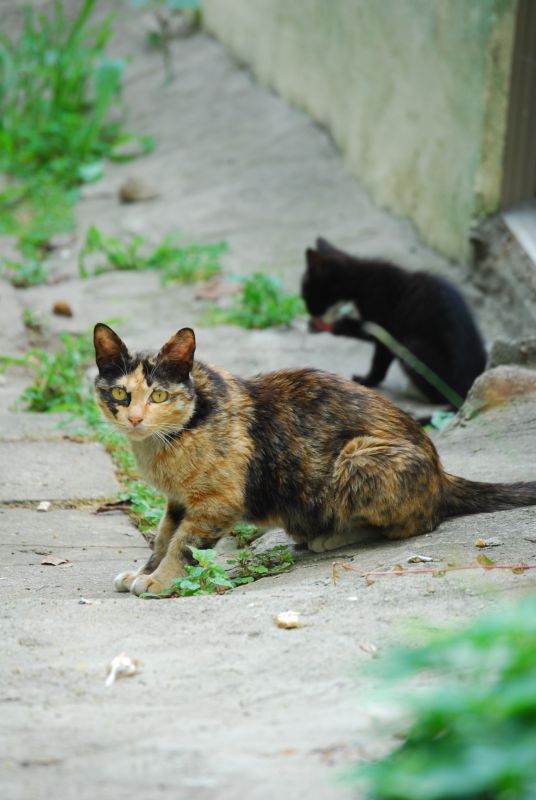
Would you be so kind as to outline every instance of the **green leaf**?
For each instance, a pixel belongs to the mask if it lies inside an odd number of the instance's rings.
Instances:
[[[489,567],[494,566],[495,562],[487,556],[485,554],[481,553],[476,557],[476,561],[482,566],[485,567]]]

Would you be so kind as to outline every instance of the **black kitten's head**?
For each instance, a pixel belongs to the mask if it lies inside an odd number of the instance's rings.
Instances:
[[[321,317],[329,308],[345,298],[341,296],[340,278],[347,256],[323,239],[317,239],[317,249],[309,248],[305,251],[306,263],[306,269],[302,279],[301,293],[308,311],[313,318]]]
[[[94,343],[99,373],[95,381],[97,402],[107,419],[134,440],[139,441],[153,435],[165,442],[167,436],[184,427],[195,411],[195,390],[190,378],[195,348],[195,333],[189,328],[180,329],[157,353],[131,353],[116,333],[105,324],[97,323],[94,332]]]

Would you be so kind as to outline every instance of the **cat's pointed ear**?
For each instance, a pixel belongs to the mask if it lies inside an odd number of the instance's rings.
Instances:
[[[182,328],[169,339],[159,352],[158,357],[158,363],[166,362],[176,374],[183,376],[188,375],[191,370],[193,363],[196,344],[194,331],[190,328]]]
[[[335,254],[341,254],[341,251],[324,238],[318,237],[316,241],[316,247],[319,252]]]
[[[128,350],[125,344],[115,332],[107,325],[103,323],[96,323],[94,330],[94,343],[96,358],[96,362],[100,373],[102,373],[113,368],[124,369],[128,358]]]
[[[307,248],[305,254],[308,268],[312,271],[318,271],[322,269],[323,262],[321,254],[318,251],[311,248]]]

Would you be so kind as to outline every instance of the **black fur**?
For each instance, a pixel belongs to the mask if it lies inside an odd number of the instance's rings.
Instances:
[[[395,355],[363,327],[363,323],[373,322],[379,325],[422,362],[463,401],[475,379],[485,368],[486,355],[482,339],[470,310],[458,289],[446,279],[423,272],[410,272],[386,261],[356,258],[340,251],[323,239],[317,239],[317,249],[306,250],[307,268],[302,281],[302,294],[311,317],[321,317],[328,308],[341,301],[353,301],[361,319],[341,318],[333,324],[332,333],[375,342],[375,349],[371,366],[367,376],[352,376],[356,382],[369,386],[378,386],[383,380]],[[402,367],[419,389],[434,403],[452,402],[452,395],[448,397],[402,360]]]

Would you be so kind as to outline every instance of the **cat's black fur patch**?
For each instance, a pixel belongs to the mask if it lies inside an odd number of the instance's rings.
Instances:
[[[363,322],[373,322],[379,325],[422,362],[463,400],[476,378],[485,369],[486,355],[481,336],[468,306],[459,290],[446,279],[423,272],[410,272],[387,261],[354,257],[338,249],[323,239],[318,239],[316,249],[306,250],[307,268],[302,281],[302,294],[311,317],[320,317],[332,306],[341,301],[353,301],[361,319],[341,318],[334,323],[331,333],[372,341],[376,346],[368,375],[353,377],[356,382],[375,387],[382,382],[395,355],[363,328]],[[434,403],[454,402],[448,397],[408,365],[401,361],[402,367],[419,389]]]

